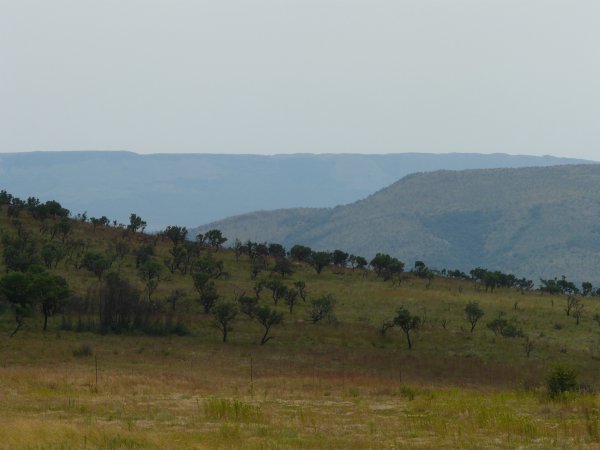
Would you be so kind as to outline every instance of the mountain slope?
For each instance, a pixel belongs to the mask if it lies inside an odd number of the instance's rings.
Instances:
[[[423,260],[435,267],[459,268],[466,270],[480,265],[536,278],[563,274],[576,279],[600,280],[600,173],[600,165],[579,165],[534,168],[448,171],[413,174],[358,202],[330,209],[282,210],[238,216],[201,227],[199,231],[214,227],[218,228],[231,238],[278,241],[288,246],[299,243],[320,249],[342,249],[370,257],[379,251],[391,253],[406,261]]]
[[[26,153],[0,154],[0,187],[22,197],[33,195],[44,200],[59,198],[66,207],[76,212],[88,211],[91,216],[105,215],[126,223],[131,212],[141,215],[154,231],[171,224],[193,226],[236,214],[262,209],[273,209],[293,206],[312,207],[328,207],[351,202],[364,197],[410,173],[446,169],[540,166],[580,163],[585,161],[550,157],[467,154],[451,154],[327,155],[300,154],[267,156],[248,155],[175,154],[143,155],[127,152],[36,152]]]

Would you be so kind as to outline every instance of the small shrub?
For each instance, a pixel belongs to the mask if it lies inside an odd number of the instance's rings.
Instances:
[[[336,318],[334,314],[334,307],[336,303],[336,299],[332,295],[328,294],[323,296],[316,299],[311,300],[311,305],[310,318],[313,323],[321,322],[323,319],[327,319],[329,323],[336,323]]]
[[[400,395],[410,401],[414,400],[416,394],[415,390],[407,386],[402,386],[400,389]]]
[[[93,355],[93,349],[91,344],[89,343],[82,343],[74,350],[73,351],[73,356],[76,357],[89,357]]]
[[[575,370],[566,366],[557,366],[551,370],[546,379],[546,384],[550,397],[554,398],[566,392],[572,392],[576,390],[577,386],[577,376]]]

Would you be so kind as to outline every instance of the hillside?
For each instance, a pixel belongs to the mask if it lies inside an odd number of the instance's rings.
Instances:
[[[600,227],[597,220],[600,215],[600,166],[592,165],[533,168],[454,171],[443,171],[410,175],[364,199],[347,205],[326,209],[298,210],[293,209],[251,213],[212,223],[198,229],[218,228],[231,238],[281,242],[287,246],[299,243],[318,249],[332,250],[339,248],[370,257],[382,250],[407,261],[423,260],[433,267],[469,269],[478,265],[519,274],[535,279],[565,275],[578,280],[600,281]]]
[[[562,158],[525,156],[466,154],[445,154],[325,155],[303,154],[266,156],[250,155],[177,154],[141,155],[129,152],[45,152],[0,154],[0,188],[24,198],[33,195],[43,200],[58,199],[71,210],[77,212],[87,211],[90,216],[104,215],[125,223],[133,210],[148,220],[149,229],[158,230],[175,223],[188,227],[255,210],[291,207],[330,207],[355,201],[383,188],[410,173],[443,169],[459,169],[536,166],[579,163],[585,161]]]
[[[253,245],[239,253],[205,242],[182,241],[184,229],[172,228],[162,235],[149,235],[129,229],[74,220],[56,203],[19,202],[0,192],[0,383],[3,400],[0,404],[0,448],[191,449],[226,448],[339,449],[388,448],[481,448],[481,442],[490,442],[494,448],[596,448],[600,440],[598,390],[600,386],[600,304],[597,297],[579,295],[569,317],[566,313],[567,296],[501,287],[489,292],[472,280],[436,276],[428,280],[405,272],[386,282],[371,270],[328,265],[318,274],[311,265]],[[553,398],[545,380],[549,373],[573,373],[573,384]],[[276,319],[265,342],[264,311]],[[466,314],[468,304],[482,314],[474,325]],[[229,318],[227,340],[222,332],[223,309]],[[402,317],[411,323],[409,344]],[[43,328],[45,312],[49,312],[47,330]]]

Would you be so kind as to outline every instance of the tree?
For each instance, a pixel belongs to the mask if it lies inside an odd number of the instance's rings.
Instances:
[[[263,345],[274,337],[268,335],[270,330],[272,326],[277,325],[283,322],[283,314],[267,306],[256,308],[254,314],[258,322],[264,327],[265,331],[260,341],[260,345]]]
[[[291,288],[286,290],[285,295],[286,304],[289,306],[289,311],[291,315],[293,312],[293,308],[297,301],[298,297],[298,291],[295,289]]]
[[[136,262],[136,268],[138,268],[143,264],[149,260],[155,254],[153,245],[142,245],[136,249],[134,253]]]
[[[341,267],[346,267],[348,261],[349,255],[348,253],[342,251],[342,250],[337,249],[333,252],[332,257],[332,261],[334,265]]]
[[[66,256],[66,252],[63,246],[52,242],[49,242],[43,246],[40,253],[45,265],[48,269],[55,268],[62,259]]]
[[[309,262],[310,264],[315,270],[317,274],[321,273],[323,268],[324,268],[331,264],[332,260],[332,255],[330,252],[318,251],[316,252],[312,252]]]
[[[469,302],[465,308],[465,312],[467,319],[471,325],[470,331],[472,334],[476,325],[479,320],[484,315],[484,311],[480,308],[477,302]]]
[[[133,212],[130,216],[130,222],[127,228],[128,231],[137,232],[141,230],[142,234],[147,225],[146,221],[144,221],[141,217],[134,213]]]
[[[82,267],[91,272],[101,280],[104,272],[110,268],[110,262],[105,256],[100,253],[94,252],[89,252],[85,254],[82,263]]]
[[[258,300],[256,297],[252,297],[243,295],[238,298],[238,302],[240,311],[251,319],[253,319],[258,305]]]
[[[285,258],[286,256],[286,251],[284,247],[280,244],[274,243],[272,243],[268,245],[268,251],[270,256],[276,258]]]
[[[103,216],[99,218],[93,217],[90,218],[90,222],[92,225],[94,233],[95,232],[97,227],[100,226],[105,226],[105,227],[110,225],[110,220],[105,216]]]
[[[516,319],[508,320],[501,316],[485,324],[487,328],[494,332],[495,335],[501,335],[499,336],[514,338],[523,336],[523,333]]]
[[[308,262],[310,258],[313,250],[309,247],[301,245],[294,245],[290,251],[290,256],[298,261],[304,262]]]
[[[171,310],[174,311],[176,310],[178,302],[183,299],[184,299],[186,295],[185,291],[178,289],[174,289],[171,293],[167,298],[167,303],[171,306]]]
[[[275,265],[273,271],[279,274],[283,279],[287,275],[291,275],[293,271],[292,270],[292,264],[287,258],[278,256],[275,259]]]
[[[68,219],[64,218],[59,222],[55,224],[51,231],[51,239],[53,239],[56,235],[60,236],[62,242],[64,243],[69,235],[72,233],[73,229],[72,222]]]
[[[411,315],[409,311],[405,307],[401,306],[398,310],[396,315],[393,320],[394,324],[400,327],[404,331],[407,341],[408,349],[412,351],[412,342],[410,336],[410,332],[418,330],[421,324],[421,319],[419,316],[415,316]]]
[[[578,301],[576,305],[574,307],[573,313],[573,317],[575,317],[576,321],[576,325],[580,325],[580,320],[583,314],[584,304],[580,301]]]
[[[192,270],[195,272],[203,272],[207,274],[212,278],[217,279],[223,275],[224,271],[224,264],[222,260],[217,260],[209,254],[205,257],[198,259],[193,266]]]
[[[193,274],[193,278],[194,286],[200,296],[199,301],[203,307],[204,314],[208,314],[213,309],[219,297],[216,287],[210,276],[202,271],[197,273]]]
[[[277,305],[279,299],[284,297],[287,291],[287,287],[278,279],[274,279],[265,283],[265,287],[272,291],[272,296],[274,304]]]
[[[141,302],[139,290],[126,279],[115,273],[108,273],[102,282],[92,288],[90,297],[97,302],[100,313],[100,329],[106,331],[121,332],[129,330],[136,326],[142,326],[145,322],[145,317],[149,312],[147,302]]]
[[[565,392],[574,391],[577,387],[577,375],[574,369],[566,366],[557,366],[551,370],[546,379],[546,384],[550,397],[554,398]]]
[[[228,334],[232,329],[232,325],[235,320],[237,316],[238,312],[237,306],[235,304],[228,302],[216,304],[212,312],[214,320],[215,326],[221,330],[222,334],[222,341],[226,342]]]
[[[172,241],[174,247],[176,247],[181,243],[186,240],[188,232],[187,227],[173,226],[167,226],[167,228],[161,233],[166,237]]]
[[[32,276],[29,291],[34,299],[39,301],[44,316],[43,331],[47,330],[48,317],[54,314],[60,309],[64,302],[68,297],[70,293],[67,282],[63,277],[57,275],[53,275],[46,272],[40,272]]]
[[[9,270],[25,272],[33,265],[37,262],[36,249],[34,242],[28,239],[18,238],[19,237],[13,239],[5,235],[2,239],[2,243],[4,247],[3,256],[7,274]]]
[[[587,296],[592,295],[593,291],[593,287],[592,283],[588,282],[583,282],[582,285],[582,294],[583,296]]]
[[[4,276],[0,280],[0,293],[5,300],[13,307],[15,314],[16,327],[10,336],[14,336],[23,325],[24,317],[30,313],[32,308],[32,297],[30,292],[31,278],[29,274],[18,272],[14,272]]]
[[[387,254],[377,253],[375,257],[371,260],[370,264],[375,271],[378,277],[382,277],[385,282],[395,275],[402,273],[404,269],[404,263],[393,257]]]
[[[294,282],[294,286],[298,292],[298,294],[303,301],[304,303],[306,300],[306,284],[305,282],[300,280],[301,281],[298,281]]]
[[[221,231],[217,229],[212,229],[208,231],[204,235],[200,234],[198,236],[198,240],[203,243],[217,250],[228,240],[223,236]]]
[[[578,298],[573,295],[569,295],[566,299],[566,304],[565,311],[567,316],[570,316],[572,310],[576,308],[580,304],[580,300]]]
[[[348,261],[353,269],[357,268],[359,269],[363,269],[368,265],[368,261],[363,257],[361,256],[351,255],[348,257]]]
[[[161,278],[162,266],[157,261],[150,259],[140,266],[138,270],[139,276],[145,284],[148,294],[148,300],[150,301],[153,293],[157,288]]]
[[[310,318],[313,323],[317,323],[326,318],[330,323],[335,321],[335,316],[333,312],[336,301],[334,297],[329,294],[325,295],[311,301],[311,305]]]

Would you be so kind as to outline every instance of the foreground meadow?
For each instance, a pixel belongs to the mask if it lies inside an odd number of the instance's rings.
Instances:
[[[485,386],[460,387],[431,382],[418,382],[418,374],[408,370],[404,380],[402,367],[411,363],[407,355],[395,361],[382,352],[355,352],[239,346],[208,345],[191,338],[103,337],[91,336],[83,337],[96,356],[73,356],[83,336],[26,334],[19,339],[1,342],[2,364],[0,371],[0,447],[5,448],[57,449],[78,448],[132,449],[139,448],[447,448],[600,448],[600,399],[591,393],[550,401],[542,390]]]
[[[576,326],[558,306],[559,299],[504,291],[492,294],[475,291],[471,285],[442,281],[428,289],[416,278],[394,287],[353,274],[317,278],[306,272],[314,289],[330,290],[339,283],[338,324],[313,324],[305,319],[307,306],[302,303],[292,317],[274,331],[275,338],[263,346],[257,345],[260,329],[240,320],[225,345],[208,317],[196,314],[188,336],[101,335],[60,330],[60,317],[55,317],[44,334],[34,318],[14,337],[0,339],[0,448],[14,449],[269,448],[433,448],[600,448],[600,398],[598,394],[600,363],[595,352],[596,324],[590,319]],[[527,358],[522,339],[497,337],[483,326],[470,334],[463,313],[465,299],[476,298],[491,317],[519,295],[519,318],[529,330],[536,330],[536,347]],[[384,337],[378,333],[379,322],[401,302],[428,317],[409,352],[401,332],[392,328]],[[575,367],[587,392],[549,399],[544,383],[546,372],[558,362]],[[4,313],[2,325],[4,337],[12,330],[11,315]],[[371,298],[367,309],[364,298]],[[564,323],[560,330],[553,324]]]

